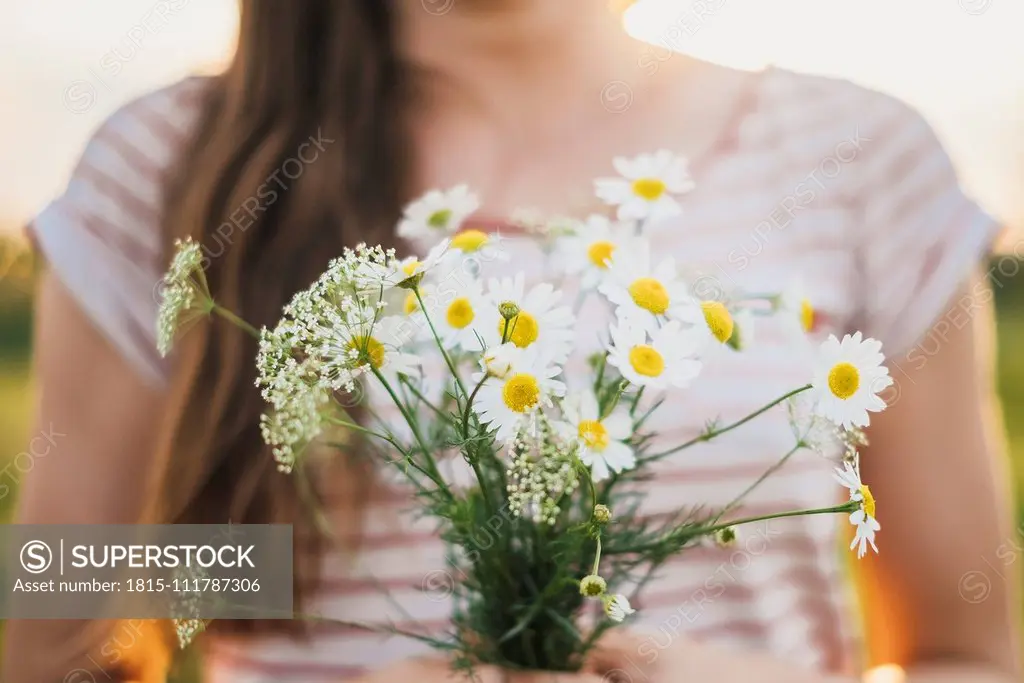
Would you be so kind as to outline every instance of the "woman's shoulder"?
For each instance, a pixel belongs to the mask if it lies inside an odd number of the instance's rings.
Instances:
[[[846,79],[809,74],[771,67],[762,74],[756,112],[747,123],[751,136],[769,140],[783,150],[822,159],[836,157],[845,166],[868,168],[877,163],[886,164],[894,156],[909,154],[941,154],[941,146],[931,126],[923,115],[894,95]],[[853,173],[846,180],[865,177],[863,173]]]
[[[785,119],[796,125],[815,119],[832,122],[836,127],[851,124],[875,128],[888,123],[898,123],[907,119],[920,119],[920,115],[908,104],[894,96],[868,86],[843,78],[807,73],[771,66],[763,72],[761,94],[762,110],[777,119]]]
[[[812,201],[820,194],[848,210],[844,243],[857,251],[857,263],[864,281],[872,284],[860,292],[858,328],[885,342],[891,353],[909,348],[937,316],[990,247],[1001,229],[999,222],[985,212],[963,191],[955,165],[935,131],[922,114],[897,97],[841,79],[771,69],[766,75],[757,125],[774,132],[768,138],[778,143],[759,147],[777,156],[801,161],[796,167]]]
[[[855,201],[869,189],[873,195],[886,189],[877,181],[894,179],[916,167],[927,168],[946,167],[947,174],[952,173],[950,161],[939,138],[925,117],[912,106],[895,96],[845,79],[770,67],[761,74],[756,107],[744,123],[744,136],[752,142],[751,149],[770,149],[777,158],[783,158],[801,168],[814,168],[823,163],[830,168],[830,188],[837,197]]]
[[[86,314],[145,377],[161,384],[166,369],[155,351],[154,333],[157,293],[164,263],[161,215],[168,176],[187,143],[202,106],[202,94],[211,79],[189,78],[132,99],[104,120],[86,144],[62,193],[32,219],[27,229],[31,240]]]
[[[94,163],[103,158],[135,168],[143,176],[151,177],[154,172],[159,173],[169,167],[189,138],[200,112],[204,93],[212,81],[211,77],[190,77],[138,96],[121,106],[103,121],[88,142],[80,160],[80,165]]]

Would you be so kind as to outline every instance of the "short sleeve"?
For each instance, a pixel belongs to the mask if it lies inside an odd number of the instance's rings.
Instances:
[[[864,278],[856,285],[862,293],[859,326],[865,334],[881,340],[888,355],[901,353],[918,343],[951,303],[952,297],[990,250],[1001,226],[964,193],[950,158],[924,118],[905,105],[883,95],[872,93],[871,104],[864,113],[865,126],[858,131],[862,156],[857,162],[858,190],[853,202],[859,209],[855,242]]]
[[[155,348],[155,325],[159,287],[164,266],[160,218],[166,176],[186,137],[196,103],[192,78],[128,103],[106,120],[88,142],[62,192],[26,226],[30,239],[89,319],[143,378],[155,385],[164,384],[168,370]]]

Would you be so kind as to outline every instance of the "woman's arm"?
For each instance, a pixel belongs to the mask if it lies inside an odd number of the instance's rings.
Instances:
[[[875,661],[900,663],[908,672],[907,683],[1002,683],[1020,679],[1019,585],[1020,565],[1016,556],[1024,543],[1015,531],[1010,507],[1009,481],[993,387],[993,332],[992,294],[987,282],[980,280],[959,292],[919,346],[887,361],[897,389],[890,394],[890,408],[873,418],[868,436],[871,443],[861,459],[864,479],[875,493],[882,530],[879,536],[880,553],[862,564],[869,601],[867,630]]]
[[[38,394],[36,433],[50,428],[66,436],[46,458],[37,459],[20,487],[17,524],[91,524],[136,523],[145,499],[152,449],[161,407],[161,394],[145,384],[83,314],[74,300],[53,275],[46,274],[40,290],[36,318],[34,365]],[[1,679],[6,683],[91,680],[83,674],[76,680],[74,670],[104,668],[113,677],[102,680],[163,680],[167,656],[153,624],[134,623],[131,641],[122,634],[118,642],[137,642],[130,648],[109,648],[102,655],[102,635],[90,660],[70,651],[71,638],[78,636],[87,623],[80,621],[7,621]],[[110,633],[116,635],[117,624],[111,624]],[[142,631],[153,632],[141,639]]]

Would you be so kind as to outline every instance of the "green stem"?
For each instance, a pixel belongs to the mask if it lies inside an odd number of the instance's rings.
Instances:
[[[415,421],[379,369],[370,365],[371,371],[386,390],[390,396],[409,426],[420,448],[423,452],[431,473],[431,479],[437,484],[439,488],[445,491],[450,499],[455,499],[444,483],[436,464],[436,462]]]
[[[463,419],[463,438],[468,439],[469,420],[471,415],[471,408],[477,394],[489,376],[486,373],[479,383],[475,387],[472,393],[468,397],[467,403],[464,410]]]
[[[451,416],[445,413],[431,402],[403,375],[399,378],[403,386],[407,387],[417,399],[423,403],[436,415],[442,420],[451,423]]]
[[[498,510],[491,496],[492,495],[479,465],[478,459],[474,453],[474,457],[469,458],[470,464],[473,469],[479,484],[485,503],[492,514]],[[468,441],[469,437],[469,422],[471,414],[472,405],[479,391],[487,380],[489,375],[485,373],[484,377],[477,384],[471,394],[468,395],[462,422],[463,439]]]
[[[211,311],[245,331],[258,340],[260,337],[260,332],[250,324],[229,310],[211,301]]]
[[[636,410],[646,388],[646,386],[641,386],[637,392],[633,400],[629,413],[631,418],[634,417]]]
[[[708,431],[680,445],[662,452],[651,455],[643,459],[644,463],[656,461],[697,444],[701,442],[705,442],[739,427],[786,400],[811,388],[810,383],[783,395],[757,410],[740,419],[722,428]]]
[[[451,358],[445,349],[438,334],[421,296],[420,290],[417,286],[413,291],[430,329],[433,337],[455,381],[463,396],[468,396],[468,393]]]
[[[594,389],[595,394],[599,396],[601,387],[603,380],[607,361],[608,353],[602,355],[599,363],[597,375],[595,380]]]
[[[582,470],[588,484],[591,495],[591,519],[598,503],[597,492],[591,471],[578,457],[574,456],[576,466]],[[602,546],[600,532],[600,528],[598,528],[598,534],[596,540],[596,549],[592,572],[593,575],[599,575],[599,568],[602,551]]]
[[[762,483],[781,468],[788,460],[789,458],[803,447],[803,442],[798,442],[792,449],[785,454],[774,464],[762,473],[762,475],[752,483],[741,493],[732,499],[726,506],[721,514],[723,515],[734,509],[738,504],[758,487]]]
[[[684,543],[696,538],[709,535],[719,530],[729,527],[781,518],[851,512],[859,508],[860,503],[856,501],[850,501],[845,504],[824,508],[805,509],[738,519],[706,526],[688,527],[684,525],[666,533],[662,539],[646,544],[619,549],[615,549],[614,555],[635,554],[642,553],[655,549],[661,548],[677,534],[685,539]]]
[[[613,387],[614,391],[610,399],[610,404],[601,408],[600,415],[600,419],[603,420],[610,416],[617,406],[628,385],[624,382],[620,382],[618,385]]]
[[[823,508],[815,508],[763,515],[735,520],[706,527],[699,527],[692,531],[697,535],[704,536],[725,528],[757,522],[790,517],[852,512],[859,508],[861,502],[855,501],[850,501],[840,505]]]
[[[341,419],[328,416],[324,418],[329,423],[340,426],[381,439],[389,443],[396,448],[401,450],[400,445],[391,437],[366,428],[356,423]]]
[[[383,440],[396,449],[403,456],[403,461],[409,464],[416,470],[420,472],[440,488],[444,488],[444,482],[422,467],[406,454],[402,446],[392,437],[366,428],[356,423],[327,415],[324,420],[331,424],[339,426]],[[424,490],[422,484],[416,479],[408,477],[420,491]],[[347,445],[336,443],[327,443],[332,447],[342,449]]]
[[[323,509],[316,497],[315,492],[309,479],[307,469],[300,465],[295,478],[298,496],[312,516],[314,525],[328,538],[334,538],[334,531]],[[300,459],[300,463],[305,462]]]

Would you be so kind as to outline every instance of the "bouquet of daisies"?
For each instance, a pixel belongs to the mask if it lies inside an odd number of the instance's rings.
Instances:
[[[438,241],[424,256],[403,258],[381,247],[360,245],[341,254],[309,288],[294,295],[274,329],[256,330],[211,299],[203,277],[199,244],[182,242],[166,277],[157,335],[165,353],[183,321],[200,314],[218,314],[259,336],[258,384],[267,403],[261,431],[282,472],[291,472],[312,444],[358,443],[414,488],[416,513],[436,520],[456,583],[449,634],[427,639],[466,667],[485,662],[511,668],[575,670],[603,633],[635,614],[624,585],[638,591],[661,564],[700,541],[729,544],[741,524],[785,516],[846,513],[856,529],[852,546],[862,557],[879,529],[873,497],[860,478],[857,453],[870,412],[886,407],[878,394],[892,383],[877,342],[857,334],[823,342],[808,380],[755,411],[710,425],[688,442],[666,446],[646,426],[667,391],[686,391],[711,353],[740,353],[751,344],[758,316],[786,315],[796,327],[810,328],[815,312],[798,291],[752,295],[734,291],[726,300],[700,300],[671,257],[656,255],[644,235],[645,224],[679,213],[678,195],[692,188],[683,160],[665,151],[614,162],[622,177],[596,180],[596,195],[615,211],[584,219],[523,217],[521,239],[535,240],[560,259],[554,280],[530,283],[503,262],[502,235],[463,228],[478,202],[466,187],[431,192],[407,207],[397,230],[400,237]],[[728,505],[714,510],[690,500],[672,517],[652,519],[640,513],[644,479],[653,463],[742,426],[780,403],[798,405],[814,417],[795,433],[795,445]],[[850,492],[848,503],[741,519],[734,515],[744,498],[801,448],[810,445],[825,424],[848,445],[835,479]],[[596,350],[576,347],[576,317],[584,303],[597,300],[608,315]],[[453,457],[465,461],[474,485],[456,487],[440,464]],[[580,290],[573,303],[564,299],[561,287],[567,282]],[[391,406],[394,421],[378,417],[379,400]],[[564,368],[575,359],[583,369],[567,379]],[[486,544],[478,543],[480,528],[493,530]]]

